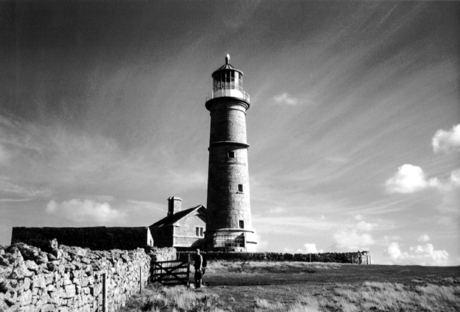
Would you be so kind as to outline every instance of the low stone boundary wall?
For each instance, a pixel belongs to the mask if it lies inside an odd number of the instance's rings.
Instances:
[[[103,293],[103,280],[106,280],[107,297],[105,303],[108,311],[115,311],[126,303],[128,298],[147,284],[149,277],[152,258],[159,260],[169,260],[176,255],[174,249],[168,251],[151,249],[148,254],[142,249],[127,251],[118,250],[104,251],[94,251],[77,247],[62,246],[46,251],[21,243],[17,243],[6,248],[0,246],[0,310],[5,312],[16,311],[24,312],[29,311],[39,312],[44,311],[77,311],[81,312],[92,311],[103,311],[104,298]]]
[[[285,261],[316,262],[352,263],[363,263],[364,258],[370,264],[368,259],[370,259],[367,252],[328,253],[304,254],[278,253],[266,252],[254,252],[256,253],[248,252],[200,252],[207,261]],[[194,252],[183,251],[185,252],[177,252],[177,259],[185,261],[190,254],[192,259]]]
[[[41,248],[47,245],[49,240],[56,239],[61,244],[69,246],[76,246],[93,250],[111,250],[115,249],[126,250],[134,250],[138,248],[143,248],[149,246],[153,246],[153,240],[148,227],[83,227],[79,228],[69,227],[13,227],[12,232],[12,239],[11,244],[19,243],[23,243]]]
[[[176,258],[177,252],[175,248],[169,247],[170,248],[165,248],[152,247],[149,251],[149,255],[152,257],[152,261],[169,261],[176,260]]]

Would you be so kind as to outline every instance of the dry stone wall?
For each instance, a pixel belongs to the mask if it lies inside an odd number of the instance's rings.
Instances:
[[[57,239],[60,244],[71,246],[76,246],[84,248],[89,248],[93,250],[110,250],[114,249],[129,250],[133,250],[137,248],[143,248],[149,245],[153,247],[153,240],[150,231],[148,227],[83,227],[79,228],[67,227],[57,228],[59,227],[13,227],[12,234],[12,244],[20,242],[41,248],[47,245],[49,240],[53,239]]]
[[[315,262],[353,263],[358,264],[364,264],[362,263],[370,264],[370,256],[367,251],[349,252],[338,253],[334,252],[325,253],[305,254],[278,253],[270,252],[212,252],[206,252],[202,251],[201,253],[206,260],[207,261],[284,261]],[[178,260],[186,260],[192,252],[183,251],[177,253]]]
[[[115,311],[124,304],[129,297],[140,290],[148,281],[152,257],[158,261],[175,259],[175,250],[158,250],[152,249],[148,255],[143,248],[129,251],[116,250],[106,251],[93,251],[78,247],[56,246],[44,250],[21,243],[17,243],[6,248],[0,246],[0,311],[8,312],[13,311],[29,312],[54,311],[101,311],[104,303],[103,284],[105,274],[107,294],[106,299],[107,311]]]

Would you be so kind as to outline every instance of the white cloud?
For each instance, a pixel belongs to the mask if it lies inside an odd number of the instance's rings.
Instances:
[[[335,242],[334,248],[339,251],[347,251],[368,250],[370,246],[374,244],[375,242],[371,235],[367,233],[360,233],[355,229],[350,230],[342,230],[335,233],[333,237]]]
[[[408,251],[402,251],[398,243],[397,242],[393,242],[389,244],[387,249],[387,253],[395,264],[407,264],[430,265],[447,265],[449,258],[449,253],[444,250],[435,250],[432,244],[419,245],[412,247],[410,247]]]
[[[301,104],[301,100],[300,102],[297,98],[291,96],[287,93],[283,93],[274,97],[275,102],[279,103],[280,104],[284,104],[288,105],[293,106],[300,104]]]
[[[456,169],[458,170],[455,170],[451,173],[450,180],[451,183],[456,186],[460,186],[460,169]]]
[[[289,247],[284,247],[283,250],[283,252],[288,253],[293,253],[293,249]]]
[[[359,220],[359,222],[355,224],[350,224],[345,226],[333,234],[334,243],[332,247],[334,250],[341,251],[347,251],[368,250],[371,245],[375,244],[375,241],[369,233],[377,224],[369,223],[365,222],[360,215],[354,218]]]
[[[401,237],[397,235],[387,236],[386,234],[383,239],[383,241],[387,244],[391,243],[389,242],[392,241],[397,241],[401,240]]]
[[[307,243],[305,244],[304,245],[304,249],[298,248],[295,252],[293,248],[286,247],[282,250],[287,253],[305,254],[314,253],[320,253],[324,252],[323,248],[318,250],[315,243]]]
[[[357,229],[364,231],[370,231],[377,225],[375,224],[368,223],[363,220],[361,220],[356,226]]]
[[[390,178],[386,181],[385,185],[388,192],[393,193],[413,193],[426,188],[432,184],[436,183],[434,179],[427,180],[424,172],[420,167],[409,164],[405,164],[399,167],[397,172]]]
[[[390,255],[392,259],[397,259],[401,257],[402,253],[400,249],[399,244],[396,242],[391,242],[387,249],[388,254]]]
[[[138,207],[143,209],[150,210],[156,210],[162,212],[166,212],[167,208],[166,207],[166,200],[164,204],[160,204],[155,202],[142,201],[132,200],[127,200],[128,203],[133,204]]]
[[[262,252],[267,250],[268,245],[268,241],[261,238],[263,237],[258,233],[256,233],[257,240],[258,244],[257,243],[256,249],[258,252]]]
[[[172,187],[179,192],[179,191],[183,191],[188,189],[195,188],[202,186],[206,186],[207,180],[207,175],[203,171],[197,170],[192,170],[170,169],[166,175],[167,179],[163,182]]]
[[[100,203],[90,200],[71,199],[73,200],[58,203],[52,200],[48,203],[46,209],[47,213],[60,215],[67,219],[78,222],[97,223],[102,225],[112,221],[115,221],[124,217],[125,214],[111,207],[109,203],[106,202]]]
[[[300,216],[294,216],[274,215],[266,214],[264,215],[253,215],[253,226],[261,233],[277,233],[282,234],[305,235],[305,231],[321,231],[328,230],[334,227],[337,224],[328,220],[321,220]]]
[[[455,188],[460,186],[460,169],[459,169],[452,171],[448,179],[441,180],[437,178],[430,179],[430,186],[442,191],[449,191]]]
[[[441,129],[437,130],[435,134],[432,139],[433,150],[435,153],[439,152],[443,152],[447,153],[455,151],[460,151],[460,124],[454,126],[451,131],[446,131]]]
[[[272,214],[278,214],[286,212],[286,209],[285,209],[281,207],[277,207],[275,208],[270,208],[269,212]]]
[[[430,237],[426,234],[421,235],[418,239],[418,241],[422,242],[426,242],[430,241]]]
[[[304,245],[305,249],[305,253],[318,253],[323,251],[321,250],[322,251],[318,251],[316,244],[312,243],[307,243],[305,244]]]

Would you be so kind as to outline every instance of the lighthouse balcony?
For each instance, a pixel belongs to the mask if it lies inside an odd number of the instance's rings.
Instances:
[[[247,102],[248,104],[250,101],[250,95],[244,91],[236,89],[220,89],[215,91],[211,91],[206,97],[206,102],[212,99],[222,97],[232,97],[241,99]]]

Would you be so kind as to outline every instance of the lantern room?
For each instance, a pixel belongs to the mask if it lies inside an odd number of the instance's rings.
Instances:
[[[217,97],[235,97],[244,100],[249,103],[249,96],[243,89],[243,72],[242,72],[229,64],[230,57],[227,53],[225,60],[226,63],[218,69],[212,74],[213,82],[213,88],[211,93],[207,97],[207,101]]]

